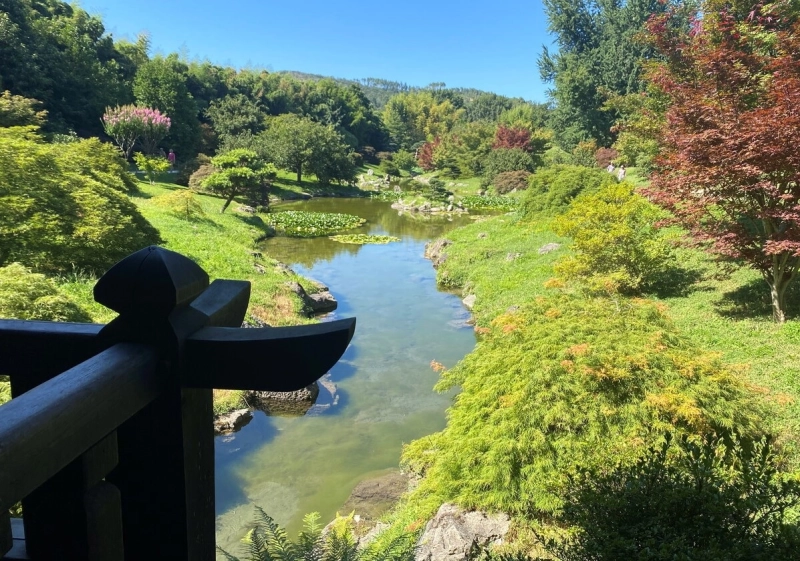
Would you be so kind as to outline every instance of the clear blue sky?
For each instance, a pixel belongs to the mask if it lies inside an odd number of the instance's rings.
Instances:
[[[293,70],[343,78],[382,78],[421,87],[433,82],[444,82],[450,87],[471,87],[535,101],[546,101],[546,86],[540,82],[536,60],[543,44],[551,44],[540,0],[529,2],[515,0],[459,1],[414,0],[397,2],[372,2],[304,0],[274,2],[266,0],[83,0],[79,4],[89,12],[101,15],[107,31],[117,38],[133,39],[143,30],[150,34],[154,53],[182,52],[192,59],[207,59],[216,64],[244,67],[265,68],[272,71]]]

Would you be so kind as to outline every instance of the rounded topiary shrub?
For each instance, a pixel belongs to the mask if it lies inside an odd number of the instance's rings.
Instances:
[[[203,165],[210,165],[210,157],[204,154],[199,154],[194,158],[190,159],[180,166],[178,173],[175,179],[175,183],[184,186],[188,186],[192,175]]]
[[[494,180],[494,185],[495,191],[499,194],[505,194],[514,191],[522,191],[528,189],[528,177],[532,174],[525,170],[517,170],[519,171],[504,172],[497,175]]]
[[[210,162],[200,165],[191,175],[188,182],[188,187],[194,190],[202,191],[205,190],[203,183],[207,178],[217,171]]]

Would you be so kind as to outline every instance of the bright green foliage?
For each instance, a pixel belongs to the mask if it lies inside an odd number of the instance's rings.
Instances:
[[[432,91],[417,91],[398,94],[390,98],[383,111],[383,121],[393,144],[398,148],[410,150],[417,144],[443,135],[452,129],[464,113],[464,109],[458,107],[449,99],[438,98]]]
[[[351,149],[332,125],[323,125],[306,118],[291,114],[287,114],[271,119],[268,130],[262,135],[265,153],[272,158],[278,167],[297,173],[297,181],[301,183],[304,172],[316,175],[320,182],[325,183],[332,181],[352,181],[355,176],[355,167],[349,156]]]
[[[206,112],[212,123],[215,131],[220,138],[239,135],[245,133],[249,133],[255,135],[264,130],[264,121],[267,113],[260,107],[258,103],[241,94],[236,95],[229,95],[223,98],[212,101]]]
[[[153,108],[170,117],[169,134],[164,142],[181,157],[190,157],[197,153],[201,134],[197,106],[187,87],[186,65],[180,62],[177,55],[173,54],[165,58],[157,56],[138,68],[133,85],[133,90],[138,106]]]
[[[461,204],[468,209],[512,209],[516,208],[518,204],[518,200],[510,197],[489,195],[484,196],[474,195],[468,195],[461,198]]]
[[[147,245],[160,242],[159,234],[141,215],[124,193],[131,181],[117,152],[112,146],[92,140],[56,145],[46,144],[28,129],[12,127],[0,130],[0,168],[3,172],[0,182],[0,266],[15,261],[38,270],[60,271],[74,267],[102,271],[123,257]]]
[[[525,128],[532,132],[543,129],[548,128],[552,108],[550,104],[542,103],[530,104],[532,103],[522,103],[514,106],[501,114],[498,118],[498,124],[506,125],[511,128]]]
[[[379,169],[380,173],[386,175],[398,177],[401,175],[399,167],[395,164],[393,160],[385,159],[380,161]]]
[[[637,35],[643,32],[645,22],[653,15],[667,11],[676,2],[656,0],[638,0],[621,3],[604,2],[597,0],[545,0],[544,5],[548,18],[550,31],[554,33],[558,48],[557,53],[551,53],[545,48],[539,60],[540,73],[543,79],[553,83],[551,95],[555,104],[550,123],[562,148],[572,149],[578,142],[593,139],[603,146],[609,146],[613,140],[611,128],[617,116],[616,112],[606,110],[602,105],[610,95],[635,93],[643,89],[642,60],[653,59],[656,54],[654,48],[637,39]]]
[[[432,161],[433,167],[443,171],[449,176],[454,177],[479,175],[483,172],[485,159],[491,151],[496,129],[494,124],[482,121],[459,124],[450,132],[440,137],[440,141],[433,150]]]
[[[156,198],[156,203],[171,210],[176,215],[186,220],[191,220],[203,217],[205,213],[202,206],[197,199],[194,192],[190,189],[176,189],[170,193]]]
[[[131,103],[129,84],[135,66],[128,57],[117,49],[111,36],[107,34],[99,17],[91,15],[77,5],[57,0],[1,0],[0,6],[0,52],[2,87],[15,94],[41,101],[49,116],[49,128],[57,132],[75,131],[83,136],[100,134],[101,130],[100,116],[108,105]]]
[[[255,524],[243,540],[246,561],[395,561],[408,560],[408,551],[414,552],[409,535],[403,535],[383,548],[370,547],[360,548],[354,532],[353,514],[346,516],[337,516],[327,532],[323,535],[318,513],[312,513],[304,516],[304,527],[296,541],[289,540],[285,530],[260,508],[256,506]],[[228,561],[239,561],[238,558],[220,549],[220,551]]]
[[[783,461],[766,438],[753,442],[737,438],[711,437],[699,442],[683,437],[674,440],[669,433],[664,442],[631,466],[617,465],[614,469],[581,473],[570,488],[563,512],[556,520],[561,524],[575,528],[573,537],[566,541],[551,543],[557,558],[566,561],[605,559],[667,561],[678,559],[712,561],[788,561],[796,559],[800,541],[800,530],[789,513],[800,505],[800,485],[795,477],[779,472]]]
[[[138,168],[143,171],[151,184],[154,184],[159,174],[168,171],[171,166],[170,162],[166,159],[160,156],[148,156],[143,153],[137,153],[134,154],[134,160]]]
[[[483,170],[482,185],[487,186],[493,184],[496,175],[503,172],[524,171],[532,172],[543,163],[539,154],[533,154],[520,148],[499,148],[491,151],[483,162]]]
[[[355,228],[363,225],[366,221],[358,216],[346,214],[298,211],[273,212],[264,217],[264,221],[271,225],[279,232],[285,235],[295,237],[313,237],[326,236],[344,230]]]
[[[670,247],[653,225],[663,215],[662,211],[634,192],[632,185],[624,182],[607,186],[594,194],[583,195],[575,200],[568,211],[554,221],[553,228],[558,235],[571,237],[574,254],[565,257],[555,265],[555,272],[567,279],[578,279],[586,281],[590,289],[605,291],[635,292],[653,283],[670,266]]]
[[[253,198],[253,193],[261,188],[266,189],[266,182],[270,177],[274,178],[276,171],[272,164],[265,164],[254,151],[243,149],[235,149],[212,158],[212,165],[218,170],[203,180],[202,186],[224,195],[226,199],[220,212],[224,212],[233,200],[235,196],[245,194]]]
[[[414,157],[414,153],[404,150],[399,150],[393,155],[392,160],[394,163],[400,170],[409,171],[417,165],[417,163]]]
[[[616,180],[613,176],[604,170],[573,165],[560,164],[540,169],[528,178],[529,188],[522,201],[522,210],[525,217],[533,218],[542,213],[556,213],[564,211],[575,197],[583,193],[592,193],[607,185],[615,184]]]
[[[41,127],[46,123],[47,117],[47,112],[39,109],[41,103],[37,100],[14,95],[7,90],[0,95],[0,127],[23,126],[32,126]]]
[[[441,392],[460,385],[461,390],[448,414],[448,425],[442,432],[417,440],[404,449],[403,463],[424,476],[415,496],[432,496],[468,507],[495,509],[526,518],[559,512],[570,487],[570,477],[589,469],[633,463],[666,433],[698,435],[735,430],[744,435],[758,434],[757,411],[746,386],[713,355],[702,351],[680,336],[660,305],[645,301],[595,298],[553,293],[534,299],[495,318],[474,351],[452,369],[444,372],[437,388]]]
[[[34,273],[19,263],[13,263],[4,267],[0,267],[0,318],[32,320],[81,322],[87,322],[91,321],[88,315],[66,297],[59,293],[55,283],[41,274]]]

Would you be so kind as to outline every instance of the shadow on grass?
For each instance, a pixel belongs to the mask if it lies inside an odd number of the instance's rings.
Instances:
[[[716,305],[717,312],[724,317],[735,319],[772,318],[772,309],[769,288],[765,281],[758,279],[754,279],[734,290],[724,293]],[[786,305],[786,316],[792,318],[800,317],[800,282],[794,282],[787,290],[785,299]]]
[[[703,277],[701,270],[687,268],[676,266],[672,266],[660,275],[658,280],[650,287],[650,291],[660,298],[681,297],[685,297],[692,293],[701,289],[696,285]]]

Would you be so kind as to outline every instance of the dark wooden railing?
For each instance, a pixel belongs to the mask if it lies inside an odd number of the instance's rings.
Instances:
[[[0,373],[11,376],[12,401],[0,407],[0,559],[7,560],[212,560],[215,556],[214,470],[212,388],[294,391],[314,382],[340,359],[355,331],[355,318],[302,327],[240,329],[249,302],[250,284],[244,281],[217,280],[210,284],[207,274],[190,259],[155,246],[136,252],[113,267],[95,285],[95,299],[120,314],[106,326],[99,325],[0,320]],[[23,520],[10,519],[7,511],[22,500]]]

